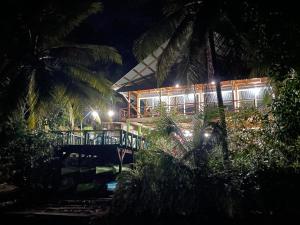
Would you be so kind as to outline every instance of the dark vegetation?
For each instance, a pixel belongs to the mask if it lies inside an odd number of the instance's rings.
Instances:
[[[157,130],[148,133],[149,149],[136,153],[136,163],[133,169],[122,173],[118,178],[118,186],[114,196],[111,211],[107,218],[107,223],[164,223],[172,221],[176,224],[211,223],[266,224],[286,222],[299,214],[300,188],[299,160],[300,142],[299,136],[300,126],[299,23],[297,7],[287,2],[269,4],[268,1],[199,1],[165,0],[164,19],[161,24],[141,37],[136,43],[134,51],[140,59],[169,39],[169,43],[158,64],[158,84],[162,83],[166,75],[171,71],[192,83],[201,81],[208,82],[215,77],[218,83],[230,76],[234,77],[269,76],[273,92],[267,97],[264,110],[245,108],[233,113],[224,111],[220,89],[216,90],[219,94],[217,111],[207,108],[193,117],[194,138],[184,138],[179,124],[182,118],[176,115],[163,115],[157,122]],[[49,130],[72,130],[77,128],[90,105],[100,108],[114,103],[115,99],[103,67],[108,63],[121,63],[121,57],[113,47],[70,42],[69,34],[89,16],[102,11],[102,5],[97,1],[31,1],[26,2],[6,1],[0,11],[0,22],[3,40],[0,45],[0,183],[13,184],[19,187],[21,197],[31,204],[33,198],[50,197],[57,192],[62,182],[58,162],[53,153],[57,145],[55,136]],[[102,187],[98,185],[92,194],[98,193]],[[210,131],[211,137],[205,138],[204,133]],[[109,173],[107,179],[114,177],[116,173]],[[76,173],[81,178],[89,175]]]
[[[176,218],[192,218],[210,224],[228,222],[279,224],[286,220],[296,218],[300,209],[298,204],[300,197],[298,191],[300,186],[299,155],[299,132],[293,129],[292,134],[282,131],[283,118],[288,119],[290,115],[296,121],[298,109],[282,118],[282,108],[277,108],[278,100],[287,111],[289,107],[293,108],[294,104],[288,105],[298,99],[297,92],[291,95],[290,87],[295,87],[299,80],[298,75],[288,79],[278,88],[277,96],[272,104],[263,111],[258,111],[254,109],[245,109],[227,116],[228,120],[228,138],[230,153],[230,166],[227,170],[224,166],[220,144],[213,136],[207,141],[215,144],[204,143],[202,147],[194,140],[178,141],[177,137],[181,134],[180,128],[173,126],[181,119],[177,118],[161,118],[158,122],[157,130],[148,135],[151,144],[149,149],[138,153],[135,169],[129,172],[125,172],[118,178],[119,184],[114,197],[112,213],[126,217],[126,215],[135,215],[139,217],[150,216],[150,218],[170,218],[166,221]],[[249,120],[252,125],[259,126],[259,129],[249,129]],[[287,94],[289,97],[287,101],[283,100]],[[194,120],[199,122],[199,116]],[[286,120],[284,124],[289,124]]]

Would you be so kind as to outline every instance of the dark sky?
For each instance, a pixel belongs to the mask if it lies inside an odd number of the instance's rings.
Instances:
[[[137,63],[132,52],[132,47],[135,40],[148,29],[156,24],[161,19],[159,0],[102,0],[104,7],[104,9],[102,13],[92,16],[82,25],[75,31],[73,36],[76,41],[89,43],[110,45],[118,49],[123,58],[123,66],[111,66],[110,71],[112,74],[112,80],[115,81],[134,67]],[[136,2],[143,2],[139,4]]]

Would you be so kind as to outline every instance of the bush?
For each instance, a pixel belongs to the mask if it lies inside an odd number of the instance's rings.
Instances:
[[[142,164],[138,164],[134,170],[123,173],[119,176],[117,190],[114,196],[113,205],[113,213],[122,214],[130,213],[135,215],[146,214],[156,215],[175,214],[189,214],[193,209],[194,187],[193,189],[194,172],[173,157],[162,152],[152,152],[140,151],[137,156],[144,162]],[[144,161],[148,155],[150,155],[151,160]]]
[[[276,97],[272,105],[272,111],[276,125],[277,125],[276,129],[278,136],[281,140],[285,142],[290,143],[294,141],[299,137],[300,133],[300,77],[296,72],[292,71],[289,77],[281,83],[277,83],[277,89]]]
[[[1,129],[0,133],[1,137],[0,154],[0,182],[8,182],[13,183],[19,186],[37,186],[35,187],[49,186],[46,180],[50,179],[52,170],[51,163],[52,151],[54,147],[52,144],[54,139],[51,135],[40,131],[31,131],[27,129],[25,121],[17,117],[1,125]]]
[[[298,191],[300,187],[299,159],[300,139],[297,135],[293,136],[291,141],[287,142],[283,139],[278,138],[277,113],[282,113],[275,110],[273,106],[262,111],[255,109],[240,110],[227,117],[228,131],[228,139],[230,151],[230,160],[231,164],[228,170],[224,168],[222,153],[216,139],[208,152],[202,167],[196,167],[191,163],[185,162],[186,158],[173,154],[174,143],[171,134],[180,129],[171,123],[172,132],[161,129],[168,127],[164,124],[155,131],[148,150],[139,152],[135,169],[119,176],[119,182],[113,201],[112,212],[120,215],[153,215],[157,216],[166,215],[196,215],[202,218],[208,218],[212,219],[228,217],[235,218],[243,217],[250,218],[254,216],[269,216],[292,213],[297,214],[300,209],[298,205],[300,198]],[[194,152],[189,142],[182,142],[181,145],[188,144],[187,150]],[[202,154],[205,148],[197,148]],[[298,115],[288,115],[289,118]],[[282,107],[289,107],[285,103]],[[159,148],[166,148],[162,150],[155,150]]]

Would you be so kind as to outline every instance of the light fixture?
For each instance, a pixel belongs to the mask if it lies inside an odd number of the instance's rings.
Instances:
[[[97,119],[99,116],[98,112],[96,111],[92,111],[91,114],[94,119]]]
[[[191,137],[192,135],[192,133],[188,130],[184,130],[184,136],[187,137]]]
[[[204,136],[206,138],[208,138],[212,135],[210,133],[206,132],[205,131]]]
[[[179,88],[179,84],[177,83],[175,86],[175,88]]]
[[[101,121],[100,117],[97,111],[93,110],[89,112],[81,119],[80,124],[80,129],[82,133],[83,127],[83,123],[84,119],[88,117],[90,115],[92,116],[94,120],[98,122],[100,125]],[[83,137],[82,136],[81,141],[83,141]]]
[[[211,81],[211,84],[214,85],[215,85],[215,81]]]
[[[109,117],[113,117],[115,113],[113,112],[115,111],[109,110],[107,114],[108,114]]]

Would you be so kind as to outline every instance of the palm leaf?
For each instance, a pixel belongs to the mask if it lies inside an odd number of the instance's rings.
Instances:
[[[150,54],[164,43],[170,38],[184,18],[181,13],[177,13],[175,14],[170,16],[161,21],[158,26],[155,26],[150,29],[142,35],[139,39],[135,41],[133,48],[133,52],[138,61],[140,61],[147,57]]]
[[[56,43],[67,36],[72,31],[91,15],[102,11],[103,6],[100,2],[92,1],[88,1],[86,2],[77,2],[77,4],[72,4],[70,1],[71,6],[64,6],[68,7],[69,13],[64,9],[57,8],[59,9],[54,9],[50,6],[47,12],[46,10],[47,15],[44,15],[45,19],[41,25],[47,24],[43,32],[45,38],[45,42],[52,43]],[[59,7],[64,7],[63,5]]]
[[[115,48],[107,46],[97,45],[93,45],[83,44],[79,45],[75,44],[61,44],[63,45],[53,47],[52,50],[52,54],[63,62],[66,63],[79,64],[89,66],[99,61],[105,63],[111,62],[119,64],[122,64],[122,58],[121,56]]]
[[[172,66],[176,61],[180,55],[182,51],[187,45],[192,33],[192,29],[194,22],[194,17],[192,16],[186,16],[186,17],[178,27],[169,42],[162,54],[160,55],[157,66],[157,73],[156,73],[158,85],[161,85],[167,76]]]
[[[69,76],[71,80],[76,80],[81,81],[86,83],[91,87],[97,90],[98,90],[98,92],[106,95],[110,95],[112,92],[111,86],[111,82],[104,78],[102,74],[90,71],[82,67],[68,67],[66,68],[65,69],[65,74]]]

